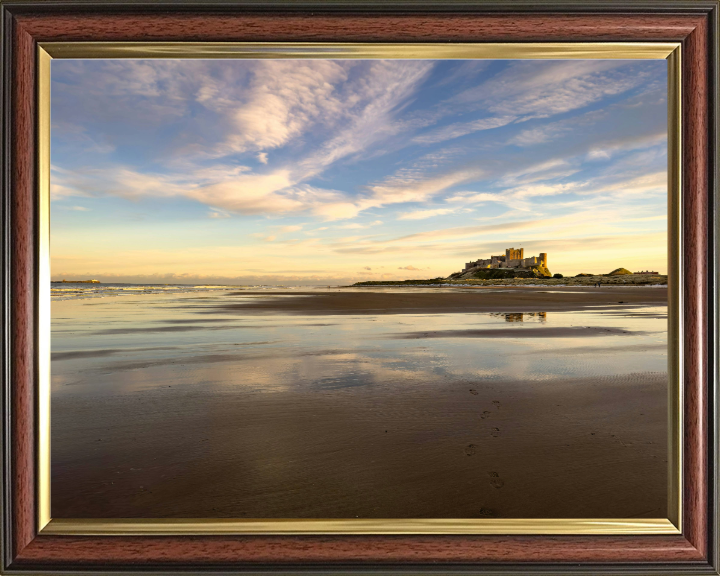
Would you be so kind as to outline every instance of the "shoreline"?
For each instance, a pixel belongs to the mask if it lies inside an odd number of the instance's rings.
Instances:
[[[546,278],[512,278],[455,280],[445,279],[418,279],[398,281],[377,281],[359,282],[347,287],[357,288],[376,287],[409,287],[413,286],[432,287],[478,287],[493,286],[558,287],[562,286],[571,287],[594,287],[599,284],[603,287],[619,286],[624,287],[638,287],[667,286],[667,275],[661,275],[653,276],[632,274],[611,276],[599,275],[580,277]]]
[[[456,288],[475,289],[489,287],[503,287],[554,288],[562,287],[575,288],[589,288],[598,287],[591,284],[566,284],[568,283],[548,284],[522,283],[509,284],[507,280],[487,280],[469,284],[435,283],[421,284],[408,284],[400,282],[396,284],[384,284],[362,285],[359,284],[335,287],[338,288],[445,288]],[[599,287],[605,288],[667,288],[667,283],[659,284],[625,284],[617,283],[611,284],[607,283]]]
[[[544,312],[567,312],[601,308],[609,310],[639,306],[667,306],[667,288],[661,287],[643,290],[638,287],[588,288],[581,291],[571,287],[554,287],[550,290],[533,287],[510,286],[498,290],[487,287],[468,290],[444,290],[432,289],[425,291],[414,290],[400,291],[397,286],[389,288],[377,287],[373,291],[360,290],[351,292],[340,289],[322,292],[305,292],[293,291],[268,293],[253,291],[231,292],[224,294],[227,303],[206,308],[203,312],[216,311],[250,314],[256,313],[305,315],[386,314],[450,313],[455,314],[490,312],[523,313]]]

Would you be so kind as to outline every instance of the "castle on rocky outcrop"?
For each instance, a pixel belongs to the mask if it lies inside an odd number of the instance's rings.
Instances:
[[[529,269],[533,267],[540,266],[547,269],[547,253],[540,253],[539,256],[535,256],[524,258],[524,249],[509,248],[505,250],[505,255],[492,256],[488,259],[482,259],[466,263],[464,272],[474,268],[489,269]]]

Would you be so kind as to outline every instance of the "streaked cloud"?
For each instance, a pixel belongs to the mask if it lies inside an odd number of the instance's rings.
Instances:
[[[439,209],[418,210],[410,212],[404,213],[398,216],[398,220],[420,220],[430,218],[437,216],[450,214],[457,212],[458,208],[437,208]]]
[[[434,130],[422,135],[416,136],[412,141],[423,144],[432,144],[461,137],[478,131],[487,130],[504,126],[516,120],[516,116],[501,116],[497,117],[484,118],[472,121],[462,122],[458,122],[442,128]]]
[[[570,60],[549,62],[539,66],[536,61],[523,61],[510,64],[507,69],[487,82],[466,90],[451,99],[454,103],[483,102],[490,111],[501,114],[528,115],[534,117],[547,117],[582,108],[608,97],[623,93],[642,84],[647,79],[647,75],[631,68],[626,62],[615,60]]]

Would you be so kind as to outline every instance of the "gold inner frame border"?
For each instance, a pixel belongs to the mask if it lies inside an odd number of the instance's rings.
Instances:
[[[37,128],[38,258],[37,275],[39,286],[37,293],[38,327],[37,384],[37,515],[38,531],[44,535],[306,535],[401,534],[590,535],[680,534],[682,530],[682,433],[683,429],[682,334],[682,285],[681,184],[682,180],[681,113],[681,43],[612,42],[598,43],[469,43],[445,44],[313,43],[69,42],[40,42],[37,48]],[[668,518],[589,519],[561,518],[523,519],[289,519],[55,519],[51,518],[50,355],[50,111],[51,59],[171,59],[295,59],[299,58],[332,59],[665,59],[668,65],[668,364],[669,397]]]

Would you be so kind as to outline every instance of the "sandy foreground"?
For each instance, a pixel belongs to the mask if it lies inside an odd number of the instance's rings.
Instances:
[[[517,379],[447,378],[412,387],[389,376],[383,385],[320,389],[312,393],[290,389],[275,393],[242,388],[203,389],[184,381],[197,377],[165,364],[145,363],[126,370],[126,379],[154,383],[140,394],[63,394],[52,397],[53,447],[52,512],[54,517],[419,518],[665,517],[667,493],[667,375],[662,365],[656,372],[643,369],[622,374],[577,377],[569,375],[529,382]],[[497,291],[342,291],[322,293],[289,293],[278,299],[246,291],[206,300],[198,299],[197,323],[210,313],[227,315],[364,315],[591,310],[597,307],[630,316],[667,303],[665,288],[515,289]],[[506,337],[504,325],[497,329],[406,331],[397,337],[413,346],[470,338],[480,346],[494,337]],[[549,324],[531,328],[534,339],[593,336],[582,345],[625,337],[627,326],[593,328],[583,334]],[[244,363],[223,363],[229,373],[242,375]],[[81,351],[66,352],[68,361],[85,361]],[[587,356],[580,354],[572,362],[582,363]],[[107,378],[116,377],[108,363]],[[639,356],[649,348],[638,345]]]

